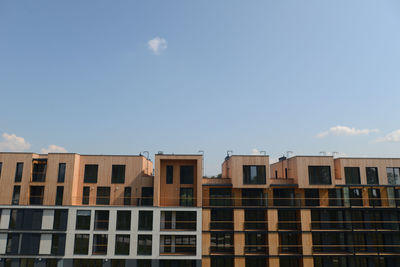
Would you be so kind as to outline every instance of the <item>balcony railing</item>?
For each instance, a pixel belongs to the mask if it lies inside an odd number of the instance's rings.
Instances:
[[[210,224],[210,229],[215,230],[230,230],[234,229],[234,223],[231,221],[211,221]]]
[[[160,244],[160,255],[196,255],[196,245],[188,244],[184,244],[180,245],[176,244],[172,245],[168,244],[169,245],[164,244]]]
[[[268,222],[266,221],[245,221],[244,226],[245,229],[248,230],[267,230],[268,228]]]
[[[218,245],[214,246],[210,246],[210,253],[219,254],[219,253],[224,254],[233,254],[234,252],[234,246],[232,245]]]
[[[268,245],[262,244],[262,245],[257,244],[255,245],[245,245],[245,249],[244,247],[245,253],[252,253],[256,254],[257,253],[264,254],[268,253]]]
[[[196,225],[197,221],[178,221],[166,220],[162,220],[160,221],[161,225],[161,230],[166,231],[196,231]]]

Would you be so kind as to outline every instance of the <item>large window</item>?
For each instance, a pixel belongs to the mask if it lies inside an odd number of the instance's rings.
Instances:
[[[306,189],[304,190],[305,196],[305,205],[308,206],[319,206],[319,189]]]
[[[39,251],[40,239],[40,234],[33,234],[29,233],[19,234],[14,233],[12,234],[8,234],[6,252],[7,254],[16,255],[18,254],[23,255],[38,255]]]
[[[117,222],[116,229],[119,230],[128,230],[128,232],[131,228],[131,211],[117,211]]]
[[[343,206],[343,198],[342,189],[328,189],[329,205],[330,206]]]
[[[188,166],[180,166],[180,183],[183,184],[193,184],[194,180],[194,166],[190,165]]]
[[[15,181],[16,182],[21,182],[22,178],[23,172],[24,163],[23,162],[19,162],[16,164]]]
[[[32,182],[44,182],[45,180],[46,174],[47,160],[37,159],[36,158],[33,162],[32,178]]]
[[[196,236],[192,235],[178,235],[176,236],[175,237],[175,252],[179,253],[190,254],[195,254],[196,252]]]
[[[15,205],[19,205],[20,193],[20,186],[18,185],[19,186],[14,186],[13,190],[12,203],[10,204]]]
[[[112,183],[125,183],[125,165],[112,165]]]
[[[109,205],[110,203],[110,187],[97,187],[97,191],[96,202],[97,205]]]
[[[68,217],[68,210],[64,209],[58,209],[54,210],[54,211],[53,230],[64,231],[66,230]]]
[[[280,247],[280,253],[301,253],[301,245],[299,245],[299,237],[298,233],[294,232],[281,232],[279,233]]]
[[[346,184],[359,184],[361,183],[360,176],[360,171],[359,167],[344,167],[345,174],[345,178]]]
[[[63,197],[64,187],[62,186],[57,186],[56,193],[56,198],[55,205],[62,205],[63,201]]]
[[[399,185],[400,183],[400,168],[387,168],[387,172],[388,184],[393,185]]]
[[[152,235],[138,235],[138,239],[137,252],[138,255],[151,255],[152,253]]]
[[[138,229],[141,230],[152,230],[153,228],[153,211],[139,211],[139,222]]]
[[[180,206],[193,206],[193,188],[181,188],[180,191]]]
[[[308,166],[309,176],[309,184],[312,185],[330,185],[331,183],[331,171],[330,166]]]
[[[64,256],[65,252],[65,247],[66,235],[64,234],[52,234],[52,238],[51,253],[53,255]]]
[[[292,189],[273,189],[274,205],[277,206],[293,206],[295,205],[294,190]]]
[[[370,188],[369,190],[368,188],[369,201],[369,205],[374,207],[375,206],[381,206],[381,198],[380,189],[376,188]]]
[[[263,233],[245,233],[245,252],[250,253],[266,253],[267,251],[267,244],[266,239],[267,241],[266,235]]]
[[[116,235],[115,242],[115,255],[129,255],[130,245],[130,236],[128,235]]]
[[[197,221],[196,216],[196,212],[194,211],[176,211],[175,216],[176,214],[176,223],[175,228],[181,230],[190,230],[195,231],[196,229],[196,223]]]
[[[349,191],[350,205],[353,206],[363,206],[362,191],[361,189],[357,188],[350,188]]]
[[[243,168],[243,184],[265,184],[266,182],[266,167],[263,165],[244,165]]]
[[[366,167],[367,184],[379,184],[378,173],[378,168],[376,167]]]
[[[283,230],[296,230],[300,228],[300,218],[299,211],[297,210],[281,209],[279,210],[278,211],[278,229]]]
[[[90,228],[91,215],[91,211],[89,210],[77,210],[76,219],[76,230],[89,230]]]
[[[97,230],[108,230],[109,222],[109,211],[107,210],[96,210],[95,213],[95,220],[94,229]]]
[[[44,190],[44,186],[30,186],[30,205],[41,205],[43,204]]]
[[[143,206],[152,206],[153,204],[153,187],[142,187],[141,199],[141,203],[139,203]]]
[[[88,254],[89,242],[89,234],[75,234],[74,253],[74,254],[79,255],[86,255]]]
[[[87,183],[97,183],[98,169],[98,165],[91,164],[87,164],[86,166],[85,164],[84,178],[84,182]]]
[[[234,243],[233,232],[217,232],[215,233],[211,233],[211,243],[210,252],[215,253],[233,253],[234,249]]]
[[[230,188],[210,188],[210,196],[209,203],[210,201],[210,206],[231,206],[232,204],[232,189]]]
[[[107,253],[107,248],[108,236],[105,234],[94,234],[93,237],[93,249],[92,254],[95,255],[106,255]]]
[[[245,229],[254,230],[258,229],[261,230],[266,230],[267,228],[266,210],[257,209],[245,209]]]
[[[16,230],[40,230],[42,225],[43,210],[39,209],[13,209],[12,211],[11,209],[11,214],[9,224],[9,229]]]
[[[66,163],[59,163],[58,173],[58,177],[57,182],[62,183],[65,181],[66,165]]]
[[[173,166],[171,165],[167,165],[166,168],[166,184],[173,184]]]
[[[245,206],[266,206],[266,199],[264,198],[264,194],[263,189],[253,188],[249,189],[242,189],[242,205]]]
[[[211,229],[228,230],[233,229],[233,209],[227,209],[223,208],[225,209],[212,209],[211,212],[211,220],[210,227]]]

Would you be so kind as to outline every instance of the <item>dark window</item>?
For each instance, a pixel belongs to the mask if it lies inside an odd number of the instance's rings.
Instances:
[[[151,255],[152,253],[152,235],[138,235],[138,239],[137,254],[140,255]]]
[[[20,247],[20,254],[25,255],[37,255],[39,254],[40,238],[41,235],[39,234],[33,234],[24,233],[22,236]]]
[[[64,231],[66,230],[68,217],[68,210],[61,209],[58,209],[54,210],[54,217],[53,226],[53,230]]]
[[[173,184],[173,166],[171,165],[167,165],[166,168],[166,183],[169,184]]]
[[[184,230],[190,230],[195,231],[196,229],[196,223],[197,221],[196,216],[196,212],[194,211],[176,211],[176,225],[175,229]]]
[[[376,188],[370,188],[369,190],[368,188],[369,201],[369,205],[372,206],[381,206],[381,200],[380,189]]]
[[[58,175],[58,179],[57,182],[62,183],[65,181],[66,164],[67,163],[59,163]]]
[[[232,204],[232,189],[230,188],[210,188],[210,206],[231,206]]]
[[[32,182],[43,182],[45,181],[47,162],[47,160],[34,160],[33,163],[32,178]]]
[[[266,199],[264,198],[264,194],[263,189],[257,189],[251,188],[253,189],[242,189],[242,205],[245,206],[266,206]]]
[[[234,266],[234,257],[220,257],[216,256],[218,257],[213,256],[215,257],[210,257],[211,259],[211,267],[219,267]]]
[[[147,259],[138,259],[137,262],[137,267],[151,267],[152,265],[151,260]]]
[[[218,232],[214,233],[211,233],[210,242],[211,246],[210,248],[210,252],[215,253],[233,253],[234,251],[234,242],[233,233],[231,232]]]
[[[1,178],[2,168],[2,162],[0,162],[0,176]]]
[[[254,230],[258,229],[261,230],[266,230],[268,225],[267,223],[266,214],[265,210],[252,210],[248,209],[244,211],[245,213],[245,229]]]
[[[116,235],[115,242],[115,255],[129,255],[130,245],[130,236],[128,235]]]
[[[23,168],[24,164],[23,162],[18,162],[16,165],[15,180],[15,182],[21,182],[23,172]]]
[[[141,205],[144,206],[152,206],[153,204],[153,187],[142,187],[141,200]]]
[[[56,200],[55,205],[62,205],[63,201],[63,197],[64,187],[62,186],[57,186],[56,196]]]
[[[273,189],[274,205],[277,206],[295,206],[294,191],[293,189]]]
[[[97,187],[97,191],[96,202],[97,205],[109,205],[110,201],[110,187]]]
[[[399,185],[400,183],[400,168],[387,168],[387,172],[388,184],[393,185]]]
[[[14,234],[8,234],[7,241],[7,243],[6,254],[15,255],[19,253],[20,235],[21,234],[12,233]]]
[[[105,234],[94,234],[93,237],[93,249],[92,254],[95,255],[106,255],[107,253],[107,248],[108,236]]]
[[[103,265],[103,259],[73,259],[73,262],[72,266],[75,267],[102,267]]]
[[[44,190],[44,186],[30,186],[30,205],[41,205],[43,204]]]
[[[94,230],[108,230],[109,220],[109,211],[107,210],[96,210],[95,213],[95,217]]]
[[[266,182],[266,169],[264,165],[244,165],[243,168],[243,184],[265,184]]]
[[[124,205],[131,205],[131,198],[132,196],[131,191],[131,187],[125,187],[124,190]]]
[[[343,200],[342,189],[328,189],[329,205],[330,206],[343,206]]]
[[[345,178],[346,184],[359,184],[361,183],[360,178],[360,172],[359,167],[344,167],[345,174]]]
[[[378,168],[376,167],[366,167],[367,184],[379,184],[378,173]]]
[[[280,253],[301,253],[301,247],[299,244],[299,237],[297,233],[295,232],[281,232],[280,234],[279,232],[280,246]]]
[[[165,235],[161,236],[160,253],[170,253],[172,252],[172,248],[173,238],[171,235]]]
[[[212,229],[225,230],[229,230],[233,229],[233,209],[212,209],[211,212],[211,219],[210,228]]]
[[[65,247],[66,235],[64,234],[52,234],[52,239],[51,254],[60,256],[64,256],[65,252]]]
[[[190,166],[192,165],[188,166],[180,166],[180,183],[183,184],[193,184],[194,180],[194,166]]]
[[[266,253],[267,251],[267,244],[266,239],[267,241],[266,235],[262,233],[246,233],[245,236],[245,252],[250,253]]]
[[[112,165],[112,183],[125,183],[125,165]]]
[[[74,253],[75,254],[82,255],[86,255],[88,254],[89,242],[89,234],[75,234]]]
[[[85,165],[84,178],[84,182],[87,183],[97,183],[98,169],[98,165],[94,165],[92,164],[90,165]]]
[[[268,259],[266,258],[260,258],[254,257],[256,258],[250,257],[246,257],[245,260],[245,266],[268,266]]]
[[[20,193],[20,186],[18,185],[19,186],[14,186],[12,199],[12,203],[10,204],[15,205],[19,205]]]
[[[308,166],[309,176],[309,184],[314,185],[327,185],[331,184],[331,171],[330,166]]]
[[[196,236],[182,235],[176,235],[175,238],[175,252],[178,253],[191,254],[195,254],[196,252]]]
[[[153,228],[153,212],[151,211],[139,211],[139,225],[138,229],[141,230],[152,230]]]
[[[130,230],[131,228],[131,211],[117,211],[117,222],[116,229],[119,230]]]
[[[89,210],[77,210],[76,219],[76,230],[89,230],[90,228],[91,215],[91,211]]]
[[[283,230],[296,230],[300,228],[300,226],[299,221],[300,221],[299,217],[300,217],[298,212],[297,210],[281,209],[283,210],[278,210],[278,229]]]
[[[180,206],[193,206],[193,188],[181,188],[180,191]]]
[[[37,209],[15,209],[11,210],[11,215],[9,225],[9,229],[22,230],[40,230],[42,225],[43,210]]]
[[[288,179],[288,170],[289,169],[285,168],[285,179]]]
[[[161,229],[172,229],[172,211],[163,211],[162,214]]]
[[[123,259],[111,259],[111,267],[124,267],[129,266],[126,263],[127,260]]]
[[[319,189],[306,189],[304,190],[305,194],[305,205],[308,206],[319,206]]]
[[[278,172],[279,171],[275,170],[275,178],[278,179]]]
[[[90,192],[90,187],[83,187],[82,203],[83,205],[87,205],[89,204]]]
[[[350,203],[351,206],[363,206],[362,194],[362,190],[357,188],[349,189],[349,193]]]

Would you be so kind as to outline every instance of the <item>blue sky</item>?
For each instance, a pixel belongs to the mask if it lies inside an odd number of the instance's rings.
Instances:
[[[249,154],[264,150],[274,159],[289,150],[297,154],[313,154],[336,151],[349,156],[381,156],[400,157],[400,33],[400,1],[295,1],[235,1],[151,1],[22,1],[2,0],[0,7],[0,150],[8,151],[64,151],[88,154],[137,154],[141,151],[173,153],[195,153],[204,149],[206,174],[217,174],[227,150],[233,150],[233,154]]]

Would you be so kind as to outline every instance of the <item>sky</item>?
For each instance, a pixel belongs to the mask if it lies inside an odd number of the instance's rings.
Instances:
[[[400,2],[367,0],[304,0],[267,1],[263,0],[189,1],[185,0],[103,1],[1,0],[0,6],[0,151],[61,152],[133,155],[148,150],[153,160],[156,152],[194,154],[204,150],[205,175],[220,174],[221,165],[228,150],[236,154],[257,154],[264,150],[274,160],[290,151],[292,155],[316,155],[335,152],[342,156],[373,157],[400,157]]]

